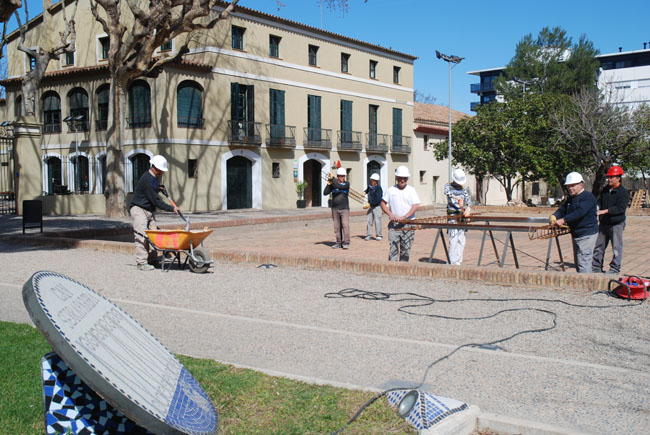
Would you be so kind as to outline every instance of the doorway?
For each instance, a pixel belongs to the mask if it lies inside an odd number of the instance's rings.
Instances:
[[[227,174],[226,178],[227,188],[227,209],[235,209],[252,208],[252,165],[251,161],[244,157],[240,156],[231,157],[227,162]]]
[[[303,163],[303,178],[308,184],[305,194],[306,205],[309,207],[322,207],[322,166],[320,162],[314,159],[310,159]]]

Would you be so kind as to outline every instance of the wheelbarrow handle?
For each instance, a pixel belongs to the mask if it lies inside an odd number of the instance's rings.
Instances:
[[[178,209],[178,213],[181,218],[185,221],[186,225],[186,230],[189,231],[190,229],[190,224],[188,219],[184,217],[184,216],[180,210],[180,209],[173,200],[169,196],[165,186],[164,185],[160,185],[159,187],[164,196],[169,200],[172,205],[173,206]]]

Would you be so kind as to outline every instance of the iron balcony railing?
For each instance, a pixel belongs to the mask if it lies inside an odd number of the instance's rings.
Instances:
[[[77,128],[76,132],[85,132],[90,130],[90,125],[89,121],[81,121],[76,124]],[[74,127],[72,128],[68,127],[67,133],[74,133],[75,131]]]
[[[340,150],[359,151],[362,149],[362,145],[361,141],[362,133],[354,131],[346,131],[338,130],[337,133],[338,142],[337,147]]]
[[[108,123],[108,119],[99,119],[95,121],[95,127],[96,131],[108,130],[107,129]]]
[[[478,106],[482,103],[478,102],[471,102],[470,105],[470,110],[475,111],[477,106]]]
[[[149,116],[143,116],[145,117],[140,117],[126,118],[128,128],[142,128],[151,127],[151,117]]]
[[[391,153],[410,154],[411,150],[410,145],[410,137],[402,136],[397,136],[393,135],[391,138]]]
[[[178,127],[193,128],[203,128],[204,124],[204,118],[194,117],[178,117],[177,122]]]
[[[331,141],[331,129],[325,129],[304,127],[304,134],[303,145],[305,148],[320,149],[331,149],[332,146]]]
[[[267,144],[271,146],[282,147],[296,147],[296,142],[295,133],[296,127],[292,126],[272,124],[266,124],[267,140]]]
[[[43,126],[43,133],[61,133],[61,123],[45,123]]]
[[[475,84],[470,84],[470,92],[473,93],[485,92],[494,91],[494,84],[492,83],[473,83]]]
[[[384,134],[370,133],[366,133],[366,152],[382,152],[384,153],[388,151],[388,135]]]
[[[261,134],[261,123],[257,122],[232,121],[228,121],[229,137],[229,142],[241,144],[259,145],[262,143]]]

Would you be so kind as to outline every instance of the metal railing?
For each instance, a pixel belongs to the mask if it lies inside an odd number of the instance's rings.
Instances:
[[[362,149],[362,145],[361,141],[362,133],[355,131],[344,131],[340,130],[336,132],[338,141],[337,148],[341,150],[359,151]]]
[[[387,152],[389,147],[388,146],[388,135],[384,134],[370,133],[366,133],[366,152]]]
[[[492,83],[487,84],[477,83],[473,83],[475,84],[470,84],[470,92],[472,93],[485,92],[494,91],[494,84]]]
[[[267,144],[271,146],[286,147],[296,147],[296,142],[295,133],[296,127],[292,126],[272,124],[266,124],[267,140]]]
[[[257,145],[262,144],[261,133],[261,123],[257,122],[234,121],[232,120],[228,122],[229,137],[228,138],[229,142],[233,143]]]
[[[96,131],[108,130],[107,129],[108,123],[108,119],[99,119],[95,121],[95,127]]]
[[[320,149],[331,149],[332,146],[331,141],[331,129],[325,129],[304,127],[304,132],[303,145],[305,148]]]
[[[150,116],[146,116],[144,117],[126,118],[128,128],[140,128],[151,127],[151,118]]]
[[[178,117],[177,122],[178,127],[193,128],[203,128],[204,124],[204,118],[194,117]]]
[[[59,122],[57,123],[45,123],[43,126],[43,133],[61,133],[61,123]]]
[[[407,154],[411,154],[410,141],[410,137],[402,136],[391,136],[391,153]]]

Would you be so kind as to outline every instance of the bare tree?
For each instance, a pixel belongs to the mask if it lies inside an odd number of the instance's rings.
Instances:
[[[22,6],[22,0],[0,0],[0,22],[6,23],[14,13],[17,10]]]
[[[608,102],[599,91],[583,89],[571,97],[568,103],[562,104],[554,116],[554,129],[559,135],[562,146],[566,151],[590,155],[592,162],[587,166],[593,173],[593,182],[592,193],[597,196],[602,186],[607,170],[613,163],[634,166],[641,156],[647,155],[650,150],[647,138],[649,133],[648,108],[642,107],[634,111]]]
[[[19,42],[17,48],[29,56],[31,68],[22,81],[23,109],[22,113],[31,116],[35,116],[35,105],[37,90],[51,60],[54,60],[65,54],[74,52],[76,39],[75,24],[74,19],[77,10],[78,0],[75,0],[73,8],[72,18],[68,21],[65,4],[62,8],[62,12],[65,28],[65,32],[59,32],[60,42],[52,47],[44,47],[30,48],[25,45],[25,37],[28,31],[29,15],[26,1],[24,6],[25,12],[25,24],[22,24],[18,12],[14,12],[17,21],[20,34]],[[43,0],[43,7],[44,10],[43,17],[44,22],[43,27],[47,32],[50,15],[47,11],[47,7],[51,5],[51,0]],[[46,38],[41,38],[41,40],[46,40]]]
[[[437,98],[436,97],[429,94],[424,94],[423,92],[416,89],[413,94],[414,101],[416,102],[428,104],[435,104],[437,100]]]
[[[110,217],[126,216],[126,199],[123,173],[122,142],[125,126],[126,93],[131,82],[138,77],[145,76],[154,77],[158,75],[165,64],[181,59],[189,50],[187,45],[191,39],[187,38],[176,54],[168,57],[154,55],[156,49],[166,42],[183,35],[187,35],[199,30],[211,29],[220,21],[226,18],[237,4],[238,0],[227,3],[216,0],[151,0],[145,3],[135,0],[90,0],[93,15],[109,37],[108,61],[110,78],[111,114],[107,131],[106,178],[106,215]],[[216,12],[216,5],[224,6],[222,12]]]

